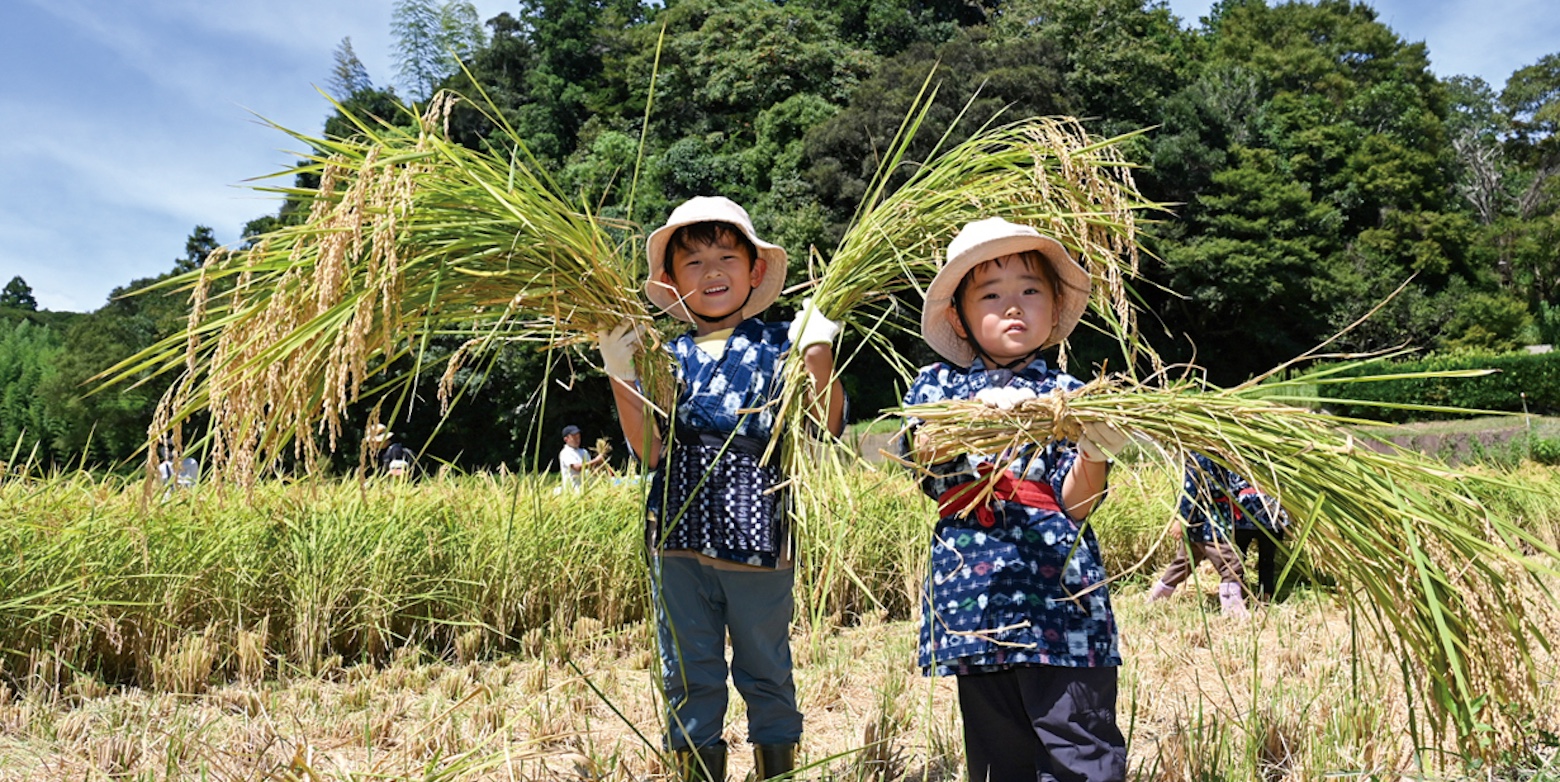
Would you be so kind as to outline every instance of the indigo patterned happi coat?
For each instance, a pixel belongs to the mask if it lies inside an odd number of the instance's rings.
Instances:
[[[667,452],[652,475],[647,508],[647,539],[651,548],[693,550],[715,558],[774,568],[789,545],[789,494],[784,490],[768,491],[784,481],[778,466],[764,463],[762,452],[773,431],[783,373],[783,359],[790,346],[786,323],[768,324],[749,318],[735,327],[719,359],[697,347],[690,331],[668,345],[677,363],[679,394],[671,422],[661,422]]]
[[[964,674],[1035,665],[1086,667],[1121,665],[1116,626],[1098,543],[1091,529],[1074,521],[1052,501],[992,501],[988,509],[963,515],[943,509],[933,535],[929,575],[924,590],[918,663],[928,675]],[[1018,371],[986,370],[979,358],[969,370],[941,362],[921,370],[904,399],[906,405],[971,398],[983,388],[1001,385],[1028,388],[1042,395],[1057,389],[1073,390],[1082,385],[1075,377],[1051,370],[1041,358]],[[1032,482],[1029,493],[1060,498],[1064,480],[1078,457],[1073,443],[1024,446],[1003,480]],[[964,454],[930,468],[933,474],[922,479],[922,490],[935,499],[944,498],[1011,459],[1013,454]]]
[[[1184,525],[1184,533],[1187,540],[1196,543],[1223,543],[1231,540],[1233,531],[1244,514],[1235,500],[1241,488],[1249,484],[1239,475],[1219,465],[1203,454],[1191,453],[1187,458],[1178,510]]]
[[[1186,527],[1187,540],[1204,543],[1229,541],[1233,530],[1264,528],[1273,532],[1282,531],[1288,522],[1288,515],[1274,498],[1258,489],[1245,477],[1215,462],[1205,454],[1193,453],[1188,455],[1179,510]]]

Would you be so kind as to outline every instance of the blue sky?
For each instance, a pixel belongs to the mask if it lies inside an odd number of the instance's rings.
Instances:
[[[0,96],[0,285],[18,274],[30,284],[42,308],[88,312],[103,305],[113,287],[169,270],[195,224],[209,225],[223,244],[236,241],[245,221],[275,211],[276,203],[246,188],[244,181],[290,165],[290,139],[256,121],[257,114],[289,128],[318,133],[329,106],[314,88],[330,79],[333,50],[346,35],[377,85],[394,83],[389,31],[390,0],[6,0],[0,6],[0,71],[7,74]],[[1498,88],[1512,71],[1560,49],[1560,12],[1551,0],[1376,0],[1381,19],[1409,41],[1427,41],[1436,74],[1478,74]],[[1171,9],[1191,25],[1208,10],[1209,2],[1170,0]],[[482,19],[516,8],[515,0],[477,0]]]

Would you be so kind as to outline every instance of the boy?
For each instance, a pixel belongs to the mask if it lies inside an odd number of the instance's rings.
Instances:
[[[684,203],[649,237],[647,295],[653,304],[694,327],[667,346],[676,359],[679,393],[669,420],[651,420],[636,389],[632,358],[639,333],[628,322],[600,336],[603,359],[625,437],[652,472],[646,515],[664,693],[668,704],[668,746],[676,752],[682,780],[724,780],[726,757],[722,731],[726,702],[725,638],[729,630],[732,651],[731,678],[748,706],[749,741],[755,745],[756,777],[764,779],[792,772],[803,720],[796,706],[788,635],[793,606],[788,495],[780,469],[762,458],[774,426],[785,362],[799,356],[811,378],[810,399],[814,415],[836,434],[842,430],[844,393],[833,377],[832,339],[839,329],[806,303],[790,325],[765,323],[755,318],[778,298],[786,276],[786,251],[759,239],[745,210],[727,198],[699,196]]]
[[[1120,653],[1105,571],[1096,537],[1084,522],[1103,494],[1112,455],[1127,443],[1126,435],[1105,425],[1088,424],[1078,445],[1062,441],[1026,446],[1014,455],[934,451],[909,420],[906,433],[920,463],[929,465],[921,487],[940,505],[924,599],[918,659],[925,675],[956,675],[970,780],[993,782],[1049,780],[1120,781],[1125,775],[1125,740],[1114,719]],[[1080,388],[1082,381],[1049,367],[1040,352],[1065,340],[1088,304],[1091,279],[1058,242],[1028,227],[993,218],[967,224],[949,246],[947,260],[927,289],[921,329],[925,341],[949,362],[924,367],[905,396],[905,405],[971,398],[1002,408],[1043,393]],[[993,470],[1001,470],[991,501],[971,508],[979,486]]]

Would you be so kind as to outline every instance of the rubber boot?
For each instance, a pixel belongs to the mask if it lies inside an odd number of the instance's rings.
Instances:
[[[1157,580],[1146,596],[1146,602],[1150,603],[1167,599],[1174,593],[1176,586],[1166,585],[1162,580]]]
[[[682,782],[724,782],[726,774],[727,747],[723,744],[699,748],[695,751],[679,750],[675,753],[678,771],[678,779]]]
[[[1243,594],[1243,586],[1239,583],[1232,583],[1226,582],[1219,585],[1219,593],[1222,611],[1224,615],[1239,619],[1246,619],[1248,615]]]
[[[754,751],[755,765],[755,778],[761,780],[776,778],[794,771],[795,767],[794,763],[796,744],[785,744],[783,745],[755,745]]]

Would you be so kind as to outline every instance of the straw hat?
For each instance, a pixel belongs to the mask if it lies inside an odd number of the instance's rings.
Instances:
[[[678,227],[701,222],[724,222],[732,225],[750,240],[766,263],[765,273],[759,285],[753,289],[747,303],[742,310],[744,320],[762,312],[777,300],[783,288],[787,272],[787,254],[783,248],[759,239],[745,210],[739,205],[724,197],[699,196],[687,200],[673,211],[665,224],[650,235],[647,246],[649,272],[645,288],[647,296],[656,307],[686,322],[693,322],[693,317],[674,289],[662,280],[666,265],[667,247],[672,234]]]
[[[928,287],[922,317],[922,335],[926,342],[940,355],[961,366],[969,366],[975,358],[974,348],[967,340],[958,336],[945,313],[961,280],[978,264],[1004,256],[1031,250],[1037,251],[1050,262],[1060,282],[1060,290],[1056,292],[1058,321],[1041,348],[1058,344],[1070,334],[1088,305],[1091,278],[1060,243],[1028,226],[1009,222],[998,216],[966,224],[947,248],[947,260]]]

